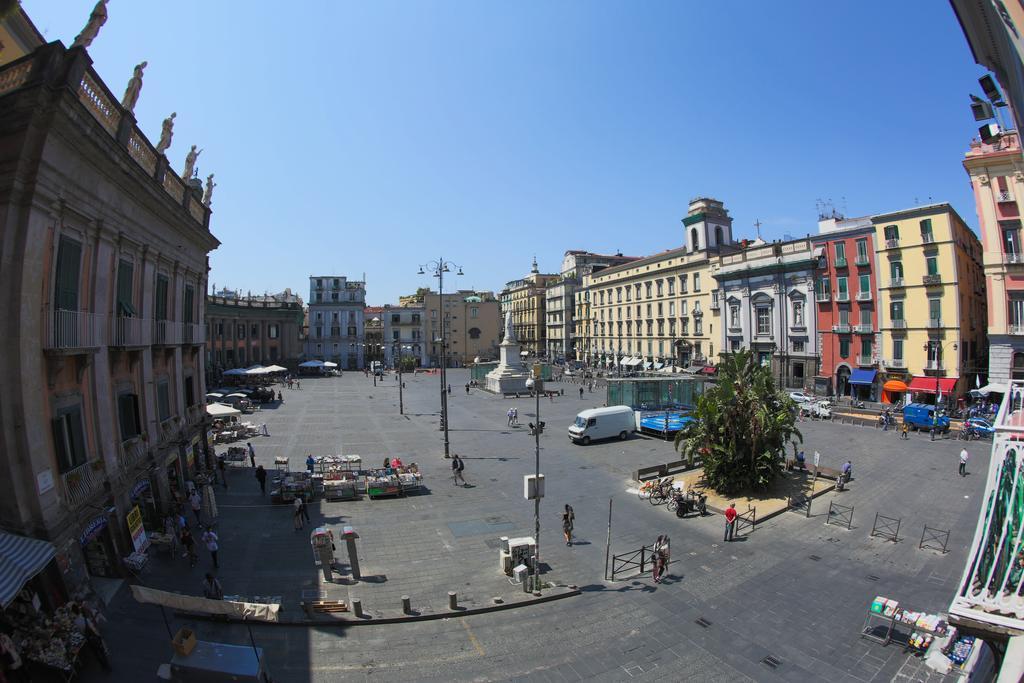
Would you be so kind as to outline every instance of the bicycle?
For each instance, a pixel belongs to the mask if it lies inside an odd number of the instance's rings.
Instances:
[[[649,480],[645,482],[642,482],[638,488],[637,494],[639,499],[643,500],[649,497],[654,488],[658,486],[659,482],[656,480]]]
[[[658,484],[652,491],[648,499],[651,505],[657,506],[666,502],[671,497],[673,478],[669,478],[658,483]]]

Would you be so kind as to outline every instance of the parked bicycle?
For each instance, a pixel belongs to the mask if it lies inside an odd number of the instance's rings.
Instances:
[[[672,496],[673,489],[672,486],[674,478],[670,477],[662,480],[652,489],[648,499],[651,505],[659,505],[667,502]]]

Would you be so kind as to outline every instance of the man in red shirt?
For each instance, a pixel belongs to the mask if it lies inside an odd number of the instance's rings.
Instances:
[[[725,512],[725,518],[726,522],[725,527],[725,534],[724,541],[731,541],[733,537],[737,515],[735,504],[733,502]]]

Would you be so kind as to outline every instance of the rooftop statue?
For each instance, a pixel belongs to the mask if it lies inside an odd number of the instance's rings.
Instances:
[[[147,65],[147,61],[144,61],[134,67],[133,75],[130,80],[126,88],[124,96],[121,103],[124,108],[133,113],[140,94],[143,83],[142,80],[143,72]]]
[[[79,47],[88,48],[97,36],[101,28],[105,23],[108,17],[106,6],[107,0],[98,0],[92,11],[86,25],[75,39],[71,46],[73,48]]]

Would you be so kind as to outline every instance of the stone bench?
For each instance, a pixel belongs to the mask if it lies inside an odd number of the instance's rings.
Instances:
[[[634,479],[641,482],[649,479],[653,479],[663,477],[667,475],[667,465],[658,465],[656,466],[646,467],[637,469],[634,474]]]

